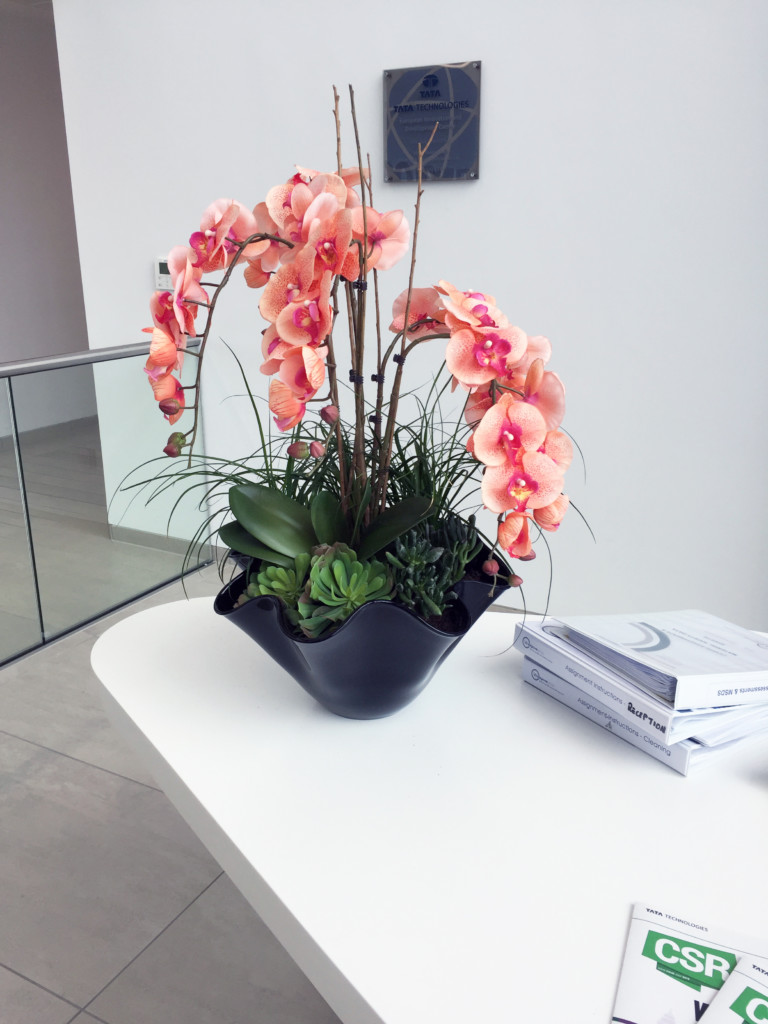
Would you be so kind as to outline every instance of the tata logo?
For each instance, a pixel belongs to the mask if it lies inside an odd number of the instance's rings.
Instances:
[[[434,74],[427,74],[422,81],[422,90],[420,90],[420,97],[424,99],[440,98],[439,81],[438,76]]]
[[[730,952],[716,949],[649,930],[643,949],[642,955],[656,962],[657,969],[696,990],[700,990],[702,985],[718,990],[736,964],[737,957]]]

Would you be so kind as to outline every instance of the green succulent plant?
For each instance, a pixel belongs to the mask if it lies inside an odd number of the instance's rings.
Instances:
[[[360,561],[356,553],[345,544],[338,542],[329,546],[325,546],[314,554],[304,595],[298,602],[299,624],[304,634],[315,639],[331,628],[337,626],[362,605],[371,600],[391,600],[393,585],[391,576],[385,564],[376,560]]]
[[[285,617],[294,626],[299,620],[298,603],[304,592],[311,556],[307,553],[300,553],[294,560],[294,569],[262,562],[257,564],[258,568],[250,573],[247,587],[240,600],[247,600],[261,596],[275,596],[281,601]]]
[[[441,520],[434,528],[425,523],[425,529],[433,544],[444,548],[444,556],[441,563],[448,571],[452,586],[464,577],[468,564],[483,550],[483,543],[476,529],[476,518],[473,514],[466,520],[453,515]]]
[[[393,550],[386,551],[385,555],[393,569],[396,600],[425,618],[442,615],[456,595],[451,588],[464,576],[467,565],[483,547],[474,525],[474,516],[468,522],[452,517],[434,525],[424,522],[393,542]]]
[[[430,539],[415,529],[394,541],[394,552],[388,550],[385,555],[393,569],[395,594],[398,601],[425,618],[442,614],[450,600],[455,596],[450,589],[452,582],[450,571],[442,564],[437,564],[444,554],[444,548],[433,545]]]

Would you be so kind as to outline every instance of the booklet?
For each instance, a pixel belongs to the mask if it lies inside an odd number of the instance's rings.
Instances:
[[[693,918],[684,918],[657,907],[636,904],[633,911],[612,1019],[613,1024],[695,1024],[701,1019],[741,958],[763,960],[768,952],[768,941],[745,937]]]
[[[768,1020],[768,962],[746,957],[740,960],[719,992],[713,1000],[706,1017],[707,1024],[762,1024]]]
[[[542,622],[531,619],[517,625],[515,645],[523,654],[610,708],[625,721],[655,735],[659,741],[669,745],[691,737],[704,745],[711,746],[741,738],[768,726],[768,704],[693,710],[676,710],[667,702],[641,687],[618,669],[596,661],[570,644],[565,637],[565,628],[556,620],[549,618]]]
[[[614,667],[618,666],[632,678],[670,702],[677,710],[768,702],[768,638],[702,611],[682,611],[559,618],[567,629],[568,640],[591,656]]]
[[[706,747],[693,740],[687,739],[670,746],[661,741],[657,736],[634,723],[625,721],[612,709],[525,656],[523,663],[523,677],[524,681],[553,697],[563,704],[678,772],[684,776],[699,764],[712,762],[718,754],[730,748],[730,743],[715,747]]]

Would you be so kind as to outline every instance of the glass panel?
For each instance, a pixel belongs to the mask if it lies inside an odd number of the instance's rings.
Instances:
[[[34,581],[33,563],[29,544],[13,430],[10,386],[8,380],[3,378],[0,382],[0,581],[0,662],[5,661],[39,644],[42,638],[40,620]]]
[[[13,384],[45,636],[47,640],[180,576],[188,542],[204,515],[177,517],[171,537],[166,530],[170,499],[145,506],[144,498],[121,494],[109,504],[123,477],[149,455],[160,454],[168,432],[161,415],[157,411],[142,368],[145,356],[84,366],[50,370],[17,378]]]

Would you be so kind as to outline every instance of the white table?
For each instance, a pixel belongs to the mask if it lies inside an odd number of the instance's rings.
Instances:
[[[114,721],[133,740],[168,796],[342,1020],[350,1024],[487,1024],[566,1020],[571,1024],[604,1024],[610,1019],[632,902],[647,901],[750,934],[767,932],[768,754],[766,739],[753,740],[686,779],[523,683],[512,644],[513,615],[487,613],[414,703],[391,718],[365,723],[327,714],[235,627],[215,615],[208,598],[148,609],[112,627],[96,643],[92,659]]]

